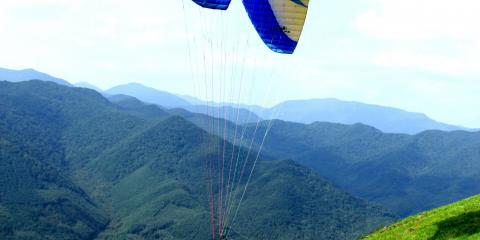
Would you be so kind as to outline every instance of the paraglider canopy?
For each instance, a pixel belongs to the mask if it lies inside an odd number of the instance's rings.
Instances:
[[[309,0],[242,0],[249,17],[256,30],[263,41],[272,51],[285,54],[292,54],[295,50],[298,44],[305,22],[308,10]],[[203,7],[212,9],[225,10],[229,7],[231,0],[193,0],[194,2]]]
[[[309,0],[243,0],[243,3],[253,24],[263,41],[272,51],[287,54],[292,54],[295,50],[299,41],[307,15]]]
[[[205,8],[215,9],[220,10],[225,10],[229,7],[231,0],[193,0],[193,2]]]

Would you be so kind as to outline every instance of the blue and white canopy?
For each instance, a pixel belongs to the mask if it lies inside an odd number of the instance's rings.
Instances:
[[[305,22],[308,10],[309,0],[242,0],[249,17],[254,26],[264,43],[272,50],[279,53],[292,54],[295,50],[299,41]],[[192,0],[196,3],[204,7],[213,9],[226,10],[232,0]]]
[[[192,1],[203,7],[212,9],[225,10],[229,7],[231,0],[194,0]]]
[[[309,0],[243,0],[244,5],[251,20],[254,26],[265,44],[272,50],[279,53],[292,54],[296,48],[300,38],[307,15]]]

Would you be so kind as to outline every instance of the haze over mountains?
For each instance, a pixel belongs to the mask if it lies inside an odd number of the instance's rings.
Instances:
[[[256,124],[245,124],[239,128],[229,121],[225,126],[226,134],[220,129],[210,127],[212,120],[204,115],[177,110],[169,110],[173,114],[178,115],[219,136],[226,136],[231,142],[248,147],[253,142],[254,148],[258,150],[262,144],[262,152],[274,158],[291,159],[302,165],[310,167],[338,186],[359,197],[387,207],[403,217],[456,201],[480,193],[480,160],[480,132],[468,132],[464,131],[446,132],[436,130],[426,131],[416,135],[383,133],[375,128],[362,124],[347,125],[331,123],[323,123],[303,124],[276,120],[272,122],[266,121]],[[133,104],[125,105],[118,103],[122,107],[140,115],[151,115],[152,111]],[[268,129],[269,133],[263,144],[260,137]],[[213,125],[224,124],[221,120],[213,120]],[[243,134],[235,134],[236,131]]]
[[[346,124],[362,123],[376,128],[387,133],[400,133],[415,134],[427,130],[440,130],[444,131],[467,130],[464,128],[438,122],[428,118],[425,114],[409,112],[400,109],[356,102],[343,101],[336,99],[312,99],[310,100],[294,100],[281,103],[269,109],[264,110],[260,116],[267,119],[267,116],[274,116],[278,119],[288,121],[309,124],[316,122],[328,122]]]
[[[40,81],[30,81],[17,83],[0,82],[0,230],[0,235],[6,239],[194,239],[204,240],[209,238],[208,202],[204,172],[204,162],[210,158],[220,158],[218,148],[211,145],[224,143],[183,118],[158,110],[159,116],[138,114],[151,109],[138,108],[136,112],[110,102],[97,92],[81,88],[73,88]],[[396,217],[386,209],[359,199],[334,186],[312,170],[290,160],[276,160],[262,155],[251,181],[251,186],[232,232],[232,239],[355,239],[381,226],[392,222]],[[241,156],[247,151],[236,147]],[[230,152],[233,146],[228,143],[225,148]]]
[[[21,81],[36,80],[49,81],[54,82],[58,84],[69,86],[73,86],[70,83],[62,79],[54,77],[44,73],[40,72],[37,71],[33,69],[13,70],[4,68],[0,68],[0,81],[20,82]]]
[[[77,82],[79,83],[75,83],[74,86],[78,87],[91,89],[96,91],[100,93],[101,93],[104,91],[99,88],[89,83],[85,82]]]
[[[475,131],[463,127],[442,123],[429,118],[425,114],[408,112],[400,109],[356,102],[352,102],[330,99],[291,100],[279,104],[271,108],[264,108],[256,106],[241,105],[238,120],[236,116],[238,105],[226,103],[208,107],[195,97],[178,95],[159,90],[136,83],[130,83],[114,87],[103,92],[98,88],[88,83],[82,82],[75,86],[93,89],[107,95],[115,95],[119,94],[132,96],[144,102],[154,104],[168,108],[175,108],[180,107],[192,112],[201,113],[241,123],[256,122],[262,119],[276,119],[309,124],[315,122],[327,122],[349,124],[362,123],[376,128],[387,133],[397,133],[416,134],[428,130],[434,130],[451,131],[460,130]],[[14,82],[35,79],[55,82],[66,85],[70,85],[68,82],[30,69],[18,71],[14,70],[0,69],[0,79]],[[226,114],[219,116],[220,112]]]
[[[175,96],[177,95],[172,94],[152,88],[136,83],[130,83],[128,84],[120,85],[109,89],[104,92],[110,95],[115,95],[120,94],[132,96],[144,102],[155,104],[165,107],[170,108],[180,107],[190,105],[187,101],[182,98]]]
[[[0,226],[0,237],[40,239],[45,236],[79,239],[124,239],[128,237],[150,239],[208,239],[208,206],[203,176],[204,162],[210,158],[219,158],[220,141],[227,155],[234,154],[236,145],[238,154],[243,156],[252,145],[252,152],[262,151],[248,194],[233,233],[233,239],[242,239],[242,235],[255,239],[354,239],[395,220],[397,216],[405,217],[480,193],[480,132],[427,130],[415,135],[385,133],[373,127],[358,123],[347,125],[338,123],[316,122],[308,124],[279,120],[254,122],[244,121],[239,125],[221,118],[226,115],[209,115],[176,107],[168,108],[124,94],[101,94],[93,90],[40,81],[13,82],[0,82]],[[147,88],[151,98],[158,100],[155,89]],[[162,92],[161,97],[179,96]],[[143,91],[146,87],[137,84],[135,87]],[[268,137],[263,142],[262,137],[268,130]]]

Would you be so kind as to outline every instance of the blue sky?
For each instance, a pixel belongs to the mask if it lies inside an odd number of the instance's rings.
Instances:
[[[188,0],[184,0],[185,12],[182,7],[182,1],[146,0],[129,1],[107,0],[2,0],[0,6],[0,66],[14,69],[33,68],[75,82],[86,81],[105,89],[123,83],[136,82],[176,93],[198,95],[202,86],[202,76],[211,74],[201,66],[205,54],[208,64],[213,59],[223,59],[223,65],[227,75],[238,76],[244,70],[243,102],[270,105],[283,100],[332,97],[396,107],[417,112],[422,112],[437,120],[469,127],[480,128],[480,113],[478,107],[480,100],[480,29],[477,25],[480,20],[480,2],[475,0],[319,0],[311,1],[308,19],[297,52],[290,57],[271,53],[259,39],[249,21],[240,1],[234,0],[231,8],[225,13],[204,12]],[[224,43],[222,51],[218,51],[218,46],[209,52],[208,39],[217,44]],[[264,90],[271,85],[271,91]],[[192,80],[192,71],[196,77]]]

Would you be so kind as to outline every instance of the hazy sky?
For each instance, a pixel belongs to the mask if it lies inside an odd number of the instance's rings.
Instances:
[[[264,103],[268,105],[287,99],[325,98],[331,97],[397,107],[411,111],[422,112],[437,120],[470,127],[480,127],[480,30],[480,0],[311,0],[306,26],[299,46],[294,56],[281,56],[270,52],[257,37],[239,0],[234,0],[230,10],[221,14],[202,10],[188,0],[184,0],[186,11],[182,10],[182,0],[142,0],[130,1],[108,0],[1,0],[0,5],[0,67],[17,69],[33,68],[73,82],[87,81],[104,89],[127,82],[138,82],[160,89],[183,94],[195,94],[190,73],[201,74],[203,54],[212,54],[204,44],[207,37],[216,44],[224,42],[225,52],[213,50],[213,56],[226,54],[223,59],[232,73],[244,72],[244,77],[254,84],[251,89],[263,90],[271,78],[273,95]]]

